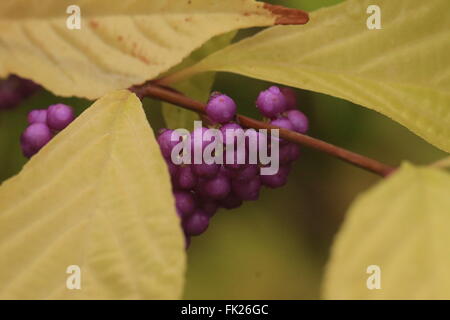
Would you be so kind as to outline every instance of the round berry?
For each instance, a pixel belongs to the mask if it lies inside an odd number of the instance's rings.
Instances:
[[[175,191],[174,194],[176,207],[178,215],[183,219],[188,216],[192,214],[195,210],[196,209],[196,205],[195,200],[193,196],[190,192],[182,191]]]
[[[228,170],[228,176],[235,180],[248,180],[253,178],[259,174],[260,170],[258,165],[256,164],[249,164],[244,167],[238,170]]]
[[[182,189],[186,189],[188,190],[194,188],[197,182],[197,178],[195,174],[193,173],[192,168],[191,166],[187,165],[188,166],[183,166],[179,167],[175,176],[175,180],[176,188]]]
[[[35,93],[36,91],[40,89],[40,86],[31,80],[22,78],[20,78],[19,90],[21,93],[25,98],[29,97]]]
[[[177,172],[179,167],[173,163],[172,162],[170,159],[165,159],[169,170],[169,173],[172,178],[176,177]]]
[[[21,145],[24,156],[29,158],[39,151],[42,147],[50,141],[52,137],[51,131],[47,125],[42,123],[36,123],[28,126],[25,130],[21,136]]]
[[[261,186],[261,182],[259,176],[256,176],[251,179],[247,181],[237,180],[233,180],[232,185],[232,189],[234,194],[235,194],[241,199],[245,201],[253,201],[258,199]]]
[[[280,118],[273,120],[269,123],[277,127],[289,130],[294,130],[294,127],[290,121],[286,118]],[[282,144],[284,144],[288,142],[283,139],[278,138],[279,143]]]
[[[296,92],[291,88],[287,87],[283,87],[280,89],[284,96],[286,101],[286,110],[288,110],[295,109],[297,106],[297,97]]]
[[[203,211],[210,217],[214,216],[218,208],[218,204],[217,202],[212,200],[211,200],[204,199],[200,200],[200,206]]]
[[[173,147],[175,146],[181,141],[181,137],[177,137],[177,136],[174,130],[166,129],[162,129],[159,135],[157,140],[164,158],[169,159],[170,162]],[[173,133],[173,137],[172,139],[172,135]],[[175,138],[179,138],[178,140]],[[171,140],[174,139],[174,141]]]
[[[270,188],[278,188],[285,185],[287,182],[288,175],[290,171],[290,167],[288,166],[281,166],[276,174],[272,175],[261,175],[260,179],[261,179],[262,184]]]
[[[275,118],[279,114],[286,110],[286,98],[277,86],[273,86],[262,92],[261,91],[257,99],[256,105],[260,112],[263,116],[271,118]]]
[[[279,162],[284,165],[292,162],[298,159],[300,155],[300,149],[296,144],[292,143],[287,143],[289,144],[282,145],[279,149]]]
[[[27,120],[29,124],[38,123],[42,123],[46,124],[47,122],[47,110],[45,109],[34,109],[36,110],[32,110],[28,113]]]
[[[75,117],[73,109],[71,107],[64,104],[56,104],[48,107],[47,112],[47,123],[50,128],[57,131],[62,130],[68,126],[74,119]]]
[[[218,173],[220,169],[220,165],[215,163],[210,164],[204,163],[200,163],[202,164],[193,164],[192,166],[192,170],[194,174],[200,177],[207,178],[211,178],[215,177]]]
[[[207,197],[215,200],[219,200],[225,198],[231,190],[231,185],[230,180],[226,175],[220,174],[215,177],[211,179],[201,181],[201,186],[200,186],[202,194],[203,194]]]
[[[242,205],[243,201],[242,199],[232,192],[230,192],[224,199],[220,200],[220,206],[227,209],[232,209],[240,207]]]
[[[208,102],[205,110],[207,115],[213,122],[220,123],[225,123],[231,121],[235,117],[237,108],[235,102],[231,98],[224,94],[214,94]]]
[[[223,143],[228,146],[229,145],[231,146],[232,144],[237,145],[238,141],[242,140],[244,131],[243,131],[241,126],[235,123],[228,123],[223,125],[220,129],[222,136]],[[242,133],[242,138],[238,140],[239,133]]]
[[[7,88],[2,88],[0,85],[0,109],[8,109],[13,108],[19,105],[22,99],[21,95],[17,92],[11,90]]]
[[[209,217],[203,210],[199,209],[192,214],[183,221],[183,225],[184,231],[187,235],[192,236],[196,236],[201,234],[206,231],[209,225]]]
[[[309,127],[309,123],[308,119],[305,114],[298,110],[289,110],[286,114],[287,117],[291,123],[295,131],[303,134],[307,132]]]

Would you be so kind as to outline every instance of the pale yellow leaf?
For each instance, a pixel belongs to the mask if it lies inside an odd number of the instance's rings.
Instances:
[[[69,0],[1,0],[0,5],[0,77],[12,72],[34,80],[58,95],[65,96],[75,95],[90,98],[96,98],[114,89],[126,88],[153,78],[177,64],[191,52],[213,36],[241,28],[272,25],[280,18],[280,14],[258,2],[251,0],[233,0],[221,1],[199,0],[81,0],[76,2]],[[72,4],[78,5],[81,11],[81,30],[67,28],[66,22],[70,15],[65,10]]]
[[[327,269],[324,286],[324,297],[328,299],[450,299],[450,277],[448,271],[450,267],[450,173],[434,168],[423,168],[405,164],[396,173],[360,196],[351,207],[345,222],[335,242]],[[369,277],[379,275],[381,288],[369,290],[366,283]],[[367,272],[367,268],[372,265],[379,266],[381,273]],[[369,285],[375,284],[374,278],[370,278]]]
[[[57,136],[26,164],[18,175],[3,183],[0,188],[0,288],[0,299],[146,299],[179,298],[182,292],[185,263],[184,242],[178,218],[175,211],[168,172],[138,98],[130,92],[124,90],[113,92],[100,99]],[[70,290],[66,288],[66,268],[71,265],[78,265],[81,269],[81,290]]]
[[[172,80],[204,71],[226,71],[324,93],[346,99],[379,112],[400,123],[429,142],[450,153],[450,0],[379,0],[375,2],[370,0],[350,0],[341,4],[313,12],[309,23],[304,26],[279,26],[271,28],[211,55],[197,65],[181,74],[173,76]],[[381,8],[381,30],[369,30],[365,22],[369,17],[365,10],[374,3]]]
[[[196,100],[206,102],[209,96],[213,82],[215,77],[215,73],[202,73],[204,74],[199,74],[174,85],[175,89]],[[167,126],[172,129],[181,128],[185,128],[189,130],[193,130],[193,122],[200,119],[197,113],[163,102],[162,105],[162,110]],[[179,65],[175,68],[178,70],[191,66],[208,55],[228,45],[236,34],[236,32],[229,32],[229,33],[215,37],[207,42],[199,49],[194,52]]]

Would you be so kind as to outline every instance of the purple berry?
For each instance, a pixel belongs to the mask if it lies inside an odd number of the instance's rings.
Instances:
[[[300,156],[300,147],[297,145],[293,143],[289,143],[291,144],[288,144],[290,151],[290,161],[292,162],[298,160],[298,159]]]
[[[253,178],[259,174],[260,170],[259,166],[256,164],[249,164],[239,170],[228,170],[228,176],[232,178],[234,180],[249,180]]]
[[[169,170],[169,173],[172,178],[176,177],[176,175],[178,171],[179,166],[176,165],[172,163],[171,159],[165,159],[167,165]]]
[[[183,227],[186,234],[190,236],[196,236],[201,234],[206,231],[209,225],[209,217],[203,210],[199,209],[192,214],[183,221]]]
[[[309,123],[308,119],[305,114],[297,110],[289,110],[286,114],[287,117],[291,123],[295,131],[303,134],[307,132],[309,127]]]
[[[11,76],[6,79],[0,81],[0,109],[8,109],[13,108],[19,105],[22,100],[22,95],[17,88],[18,84],[16,80],[14,80]]]
[[[34,110],[33,110],[28,113],[27,120],[29,124],[38,123],[42,123],[46,124],[47,122],[47,110],[45,109],[36,109]]]
[[[233,180],[232,185],[232,189],[233,193],[239,197],[241,199],[245,201],[253,201],[258,199],[261,186],[260,176],[256,176],[251,179],[247,181],[237,180]]]
[[[207,104],[205,111],[208,116],[213,122],[220,123],[225,123],[231,121],[235,117],[236,113],[236,106],[235,102],[231,98],[224,94],[214,94],[210,99]]]
[[[223,155],[223,166],[228,169],[233,170],[239,170],[245,167],[248,162],[247,160],[248,158],[247,152],[243,146],[239,146],[234,148],[234,150],[230,149],[225,150],[224,154]],[[230,160],[227,159],[228,155],[230,158]]]
[[[279,114],[280,114],[286,110],[286,99],[283,94],[278,87],[273,86],[262,92],[261,91],[257,99],[256,105],[260,112],[263,116],[271,118],[275,118]]]
[[[171,154],[173,147],[177,145],[181,140],[181,136],[178,141],[172,141],[171,139],[172,135],[174,132],[174,130],[167,129],[163,129],[160,133],[157,140],[159,144],[163,157],[171,161]],[[176,138],[176,134],[174,134],[174,138]]]
[[[300,155],[300,149],[296,144],[292,143],[287,143],[289,144],[282,145],[279,150],[279,162],[284,165],[292,162],[298,159]]]
[[[242,199],[232,192],[230,192],[226,197],[219,202],[221,207],[228,209],[232,209],[240,207],[242,205],[243,201]]]
[[[291,88],[285,87],[283,87],[280,89],[284,96],[286,100],[286,110],[288,110],[295,109],[297,106],[297,96],[295,91]]]
[[[177,172],[174,178],[175,180],[175,184],[176,188],[189,190],[190,189],[194,188],[197,182],[197,178],[195,174],[193,173],[192,168],[191,166],[187,165],[186,166],[182,166],[178,168]]]
[[[183,219],[188,216],[192,214],[195,210],[196,208],[196,204],[195,200],[193,196],[190,192],[182,191],[175,191],[174,194],[176,207],[178,215]]]
[[[212,200],[203,199],[201,200],[200,201],[200,206],[203,211],[210,217],[214,216],[218,208],[218,203]]]
[[[22,78],[20,78],[21,82],[20,80],[19,90],[21,93],[25,98],[29,97],[35,93],[36,91],[40,89],[40,86],[31,80]]]
[[[228,123],[223,125],[220,129],[222,136],[224,145],[230,145],[234,143],[235,147],[236,146],[239,140],[237,136],[238,133],[240,132],[243,134],[244,132],[241,126],[235,123]],[[242,131],[236,131],[238,130],[242,130]],[[227,136],[229,136],[229,140]]]
[[[279,119],[272,120],[270,123],[270,124],[275,126],[281,128],[294,131],[294,127],[290,121],[286,118],[277,118]],[[288,142],[283,139],[279,139],[279,143],[282,144],[284,144]]]
[[[29,158],[39,151],[42,147],[50,141],[52,137],[51,131],[47,125],[42,123],[36,123],[28,126],[23,133],[21,137],[21,145],[24,156]]]
[[[272,175],[261,175],[260,179],[261,179],[262,184],[270,188],[278,188],[285,185],[287,182],[288,175],[290,171],[290,167],[288,166],[281,166],[276,174]]]
[[[231,186],[230,179],[226,176],[222,174],[218,174],[215,178],[200,181],[201,187],[200,185],[201,193],[207,197],[211,199],[218,200],[225,198],[231,190]]]
[[[57,131],[62,130],[68,126],[74,119],[75,117],[73,109],[71,107],[64,104],[56,104],[48,107],[47,112],[47,123],[50,128]]]
[[[200,164],[193,164],[192,166],[192,170],[194,174],[200,177],[207,178],[211,178],[215,177],[218,173],[220,169],[220,165],[215,163],[210,164],[204,163]]]

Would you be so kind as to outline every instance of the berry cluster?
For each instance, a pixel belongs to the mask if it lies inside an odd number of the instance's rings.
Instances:
[[[62,130],[66,127],[73,121],[75,117],[73,109],[71,107],[64,104],[57,104],[49,106],[47,109],[36,109],[29,112],[27,119],[29,125],[22,134],[20,139],[22,151],[25,157],[30,158],[40,150],[43,146],[49,142],[56,133]]]
[[[191,236],[201,235],[208,228],[210,219],[219,208],[231,209],[239,207],[245,201],[253,201],[258,199],[261,187],[277,188],[286,184],[292,162],[298,159],[300,154],[299,147],[295,144],[278,139],[280,147],[278,155],[280,166],[277,172],[271,175],[262,175],[260,169],[264,166],[260,163],[252,164],[248,162],[249,148],[245,139],[245,163],[237,161],[239,151],[233,141],[228,141],[226,131],[231,132],[239,130],[250,137],[252,133],[256,134],[258,139],[264,138],[260,134],[252,129],[243,129],[236,121],[236,104],[230,97],[216,92],[211,95],[206,107],[206,113],[214,128],[218,128],[222,134],[223,138],[221,142],[225,150],[232,148],[232,161],[223,161],[223,164],[213,163],[209,164],[204,162],[198,164],[193,161],[188,164],[183,163],[178,165],[174,164],[172,154],[175,147],[182,140],[172,139],[174,130],[166,129],[161,130],[158,139],[159,146],[168,166],[171,178],[176,207],[185,235],[187,248],[189,245]],[[308,129],[308,119],[303,113],[296,109],[297,101],[294,90],[287,88],[280,88],[273,86],[259,94],[255,104],[262,115],[273,125],[301,133],[306,133]],[[201,127],[193,130],[189,135],[192,148],[197,138],[203,150],[212,142],[206,135],[207,127]]]
[[[8,109],[13,108],[19,105],[21,101],[29,97],[37,91],[41,87],[30,80],[24,79],[14,75],[10,75],[9,77],[0,81],[0,109]]]

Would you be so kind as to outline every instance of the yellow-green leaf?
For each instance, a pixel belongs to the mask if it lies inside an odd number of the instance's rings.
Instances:
[[[215,73],[205,73],[201,74],[198,74],[175,85],[173,87],[191,98],[200,101],[206,101],[209,95],[215,77]],[[189,110],[183,109],[164,102],[162,104],[162,110],[167,126],[172,129],[181,128],[185,128],[189,130],[193,129],[193,122],[196,120],[200,120],[198,114]],[[236,34],[236,32],[230,32],[216,37],[210,40],[199,49],[194,52],[179,65],[175,70],[180,70],[194,64],[210,54],[228,45]]]
[[[251,0],[233,0],[221,1],[199,0],[164,0],[160,1],[146,0],[83,0],[74,2],[70,0],[1,0],[0,8],[0,77],[12,72],[34,80],[58,95],[65,96],[75,95],[90,98],[96,98],[114,89],[126,88],[153,78],[177,64],[191,52],[213,36],[240,28],[273,25],[280,17],[280,13],[258,2]],[[67,8],[75,3],[81,10],[81,29],[69,29],[66,24],[69,17],[75,17],[75,13],[66,13]],[[70,18],[69,23],[77,21]]]
[[[450,268],[450,235],[449,231],[450,221],[450,174],[439,169],[415,167],[406,164],[389,178],[360,196],[351,207],[345,222],[337,237],[327,269],[324,286],[324,297],[328,299],[450,299],[450,278],[447,273]],[[379,270],[366,270],[371,265],[379,266]],[[369,283],[370,291],[366,283],[369,279]],[[382,288],[376,289],[377,283]]]
[[[211,55],[179,77],[203,71],[226,71],[328,94],[345,99],[377,111],[400,123],[439,148],[450,153],[450,0],[379,0],[375,2],[370,0],[350,0],[341,4],[313,12],[309,23],[304,26],[276,26]],[[368,5],[377,4],[381,10],[381,30],[369,30],[366,25]]]
[[[21,173],[0,185],[0,290],[0,299],[144,299],[179,298],[182,291],[185,264],[184,241],[178,218],[175,211],[168,172],[138,98],[130,92],[124,90],[111,93],[96,102],[67,128],[60,133],[25,165]],[[70,290],[66,288],[67,268],[75,264],[81,268],[81,290]]]

